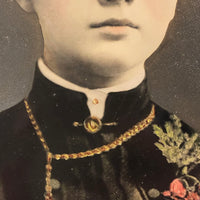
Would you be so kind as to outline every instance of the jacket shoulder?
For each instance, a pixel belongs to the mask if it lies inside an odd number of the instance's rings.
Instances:
[[[25,111],[25,109],[23,101],[20,102],[16,105],[1,112],[0,115],[0,136],[3,137],[5,136],[5,132],[6,134],[8,129],[9,130],[12,126],[13,122],[15,121],[24,115]]]
[[[13,144],[14,142],[17,137],[18,130],[23,129],[25,124],[27,120],[23,120],[27,118],[26,113],[26,112],[23,101],[21,101],[21,102],[14,106],[0,113],[0,162],[1,164],[2,154],[3,156],[5,152],[11,142],[11,140]]]
[[[155,119],[154,123],[160,125],[162,127],[164,127],[168,122],[175,123],[175,121],[180,123],[182,131],[185,132],[189,133],[190,134],[197,132],[199,131],[196,130],[187,123],[182,120],[179,116],[173,113],[168,112],[168,111],[159,105],[154,102],[152,102],[155,106],[156,115],[156,119]]]

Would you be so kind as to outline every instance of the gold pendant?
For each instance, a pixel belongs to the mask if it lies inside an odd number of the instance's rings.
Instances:
[[[101,130],[102,127],[105,126],[116,126],[117,124],[116,122],[106,123],[102,123],[102,121],[98,118],[94,116],[89,116],[91,117],[86,118],[83,123],[75,122],[73,124],[74,127],[78,127],[83,126],[87,132],[92,133],[90,134],[94,134]]]
[[[84,127],[87,131],[88,132],[94,134],[98,132],[100,129],[101,131],[102,125],[102,123],[100,119],[96,117],[91,116],[91,117],[86,118],[83,123]]]

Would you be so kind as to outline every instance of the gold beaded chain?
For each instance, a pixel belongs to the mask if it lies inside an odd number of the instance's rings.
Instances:
[[[128,130],[119,137],[112,142],[106,145],[82,152],[69,154],[52,154],[45,139],[38,125],[30,107],[27,100],[25,99],[24,98],[25,107],[32,125],[35,130],[38,137],[46,153],[46,157],[47,161],[46,166],[46,177],[45,182],[46,180],[45,192],[44,194],[45,200],[53,200],[52,188],[51,183],[52,162],[53,159],[58,160],[63,160],[76,159],[88,157],[91,157],[95,155],[110,151],[110,150],[122,145],[122,143],[123,143],[129,140],[129,139],[137,134],[146,128],[151,124],[155,117],[155,107],[153,104],[150,114],[143,120],[139,122],[130,129]]]

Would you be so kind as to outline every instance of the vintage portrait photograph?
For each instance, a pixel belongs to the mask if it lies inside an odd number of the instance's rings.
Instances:
[[[200,41],[200,0],[0,0],[0,200],[200,200]]]

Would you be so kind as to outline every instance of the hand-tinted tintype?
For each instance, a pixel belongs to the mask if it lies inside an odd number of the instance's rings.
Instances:
[[[2,52],[0,56],[2,63],[1,75],[3,80],[0,88],[1,92],[0,135],[0,200],[94,200],[149,200],[153,199],[162,200],[171,199],[200,200],[200,139],[199,132],[200,108],[198,104],[199,73],[199,39],[198,34],[200,25],[198,21],[200,4],[199,0],[190,1],[180,0],[26,0],[5,1],[1,0],[0,8],[2,12],[0,22],[4,25],[0,29]]]

